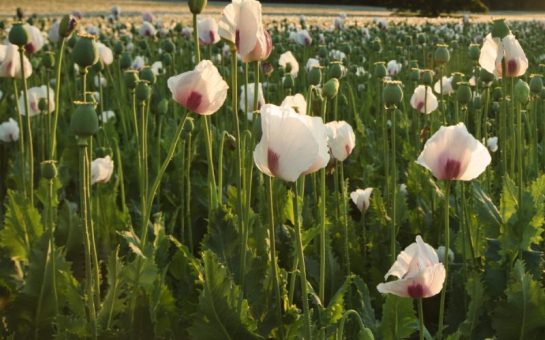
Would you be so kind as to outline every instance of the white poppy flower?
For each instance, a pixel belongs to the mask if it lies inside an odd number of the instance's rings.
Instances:
[[[100,60],[103,65],[106,66],[110,65],[113,61],[113,54],[112,50],[101,42],[96,42],[96,44]]]
[[[491,162],[491,157],[486,147],[477,140],[468,132],[466,126],[462,123],[446,127],[442,126],[426,143],[423,150],[418,158],[417,163],[430,170],[435,177],[440,180],[458,180],[469,181],[479,176]]]
[[[248,113],[248,120],[252,120],[253,116],[252,111],[253,113],[255,105],[254,101],[255,87],[255,83],[248,83],[247,87],[248,91],[247,102],[246,101],[246,96],[245,87],[243,84],[241,87],[239,107],[240,111]],[[258,86],[258,109],[265,104],[265,101],[263,93],[263,88],[261,82]]]
[[[304,30],[299,30],[295,33],[294,37],[294,41],[298,44],[302,46],[310,46],[312,42],[312,38],[309,33],[306,29],[302,29]]]
[[[114,163],[109,155],[103,158],[98,158],[92,161],[91,166],[91,184],[100,183],[107,183],[110,179],[113,173],[114,167]]]
[[[17,123],[13,118],[9,118],[9,120],[0,124],[0,141],[5,142],[14,142],[18,140],[19,138],[19,127]]]
[[[148,21],[143,21],[142,24],[139,29],[139,34],[143,36],[150,37],[154,37],[156,33],[156,30],[154,26]]]
[[[358,189],[352,192],[351,191],[350,197],[352,201],[356,206],[362,213],[366,211],[369,208],[370,204],[370,197],[372,193],[373,189],[374,188],[367,188],[365,189]]]
[[[223,79],[217,69],[210,60],[203,60],[192,70],[169,78],[167,84],[174,100],[192,112],[202,115],[210,115],[216,112],[223,104],[227,96],[228,85]]]
[[[245,55],[251,52],[255,47],[259,34],[262,34],[262,22],[261,5],[259,1],[253,0],[234,0],[223,9],[222,16],[219,23],[219,34],[222,38],[235,44],[237,50],[240,55]]]
[[[328,144],[331,150],[332,156],[339,161],[344,161],[352,152],[355,146],[355,135],[352,127],[347,122],[343,121],[334,121],[326,123],[326,127],[328,130]]]
[[[489,137],[486,142],[488,149],[492,152],[496,152],[498,149],[498,137]]]
[[[163,63],[160,61],[155,61],[151,66],[152,72],[153,72],[155,76],[157,76],[163,73]]]
[[[431,297],[437,294],[442,290],[446,275],[446,271],[443,264],[439,262],[438,256],[434,248],[424,242],[418,234],[415,242],[404,249],[398,256],[396,261],[385,276],[385,280],[390,276],[398,277],[398,280],[381,283],[377,286],[379,292],[385,294],[390,293],[401,297],[420,298],[426,298]]]
[[[266,175],[279,178],[286,181],[295,182],[301,175],[314,172],[326,166],[330,158],[327,145],[327,131],[321,118],[297,114],[293,109],[286,107],[280,107],[270,104],[265,104],[261,109],[262,138],[253,153],[255,165]]]
[[[291,68],[290,74],[294,77],[296,77],[299,71],[299,64],[294,56],[291,51],[288,51],[280,55],[278,63],[282,68],[286,69],[287,65],[290,64]]]
[[[387,69],[388,75],[393,76],[397,75],[401,70],[402,66],[402,64],[397,62],[396,60],[390,60],[387,64]]]
[[[20,61],[20,57],[17,46],[9,43],[6,45],[0,45],[0,77],[7,78],[15,78],[22,79],[22,70]],[[24,56],[23,61],[25,78],[31,77],[32,73],[32,66],[30,62],[26,56]]]
[[[307,61],[305,68],[307,71],[307,72],[311,71],[314,67],[319,67],[320,65],[320,63],[318,59],[313,58],[309,58]]]
[[[430,87],[423,85],[419,85],[414,91],[410,101],[411,106],[418,111],[422,113],[429,114],[434,111],[438,108],[438,101],[436,97],[433,93]]]
[[[29,88],[27,92],[28,104],[28,112],[31,117],[40,114],[39,103],[41,99],[47,100],[47,85],[43,85],[38,87]],[[49,109],[43,113],[49,113],[54,111],[55,107],[54,90],[49,87]],[[24,100],[24,95],[21,91],[18,102],[19,110],[21,115],[25,115],[27,111],[23,108],[25,107]]]
[[[499,77],[502,77],[502,60],[505,60],[506,70],[506,77],[519,77],[525,74],[528,67],[528,60],[520,44],[513,34],[509,34],[502,39],[494,38],[489,33],[486,37],[482,47],[480,56],[479,63],[483,68]]]
[[[286,96],[284,100],[282,101],[281,106],[284,107],[289,107],[295,110],[295,112],[300,113],[298,114],[306,115],[307,109],[307,105],[305,97],[301,94],[299,93],[292,96]]]
[[[199,40],[202,45],[211,45],[219,42],[220,38],[218,31],[218,23],[214,18],[210,17],[206,17],[198,20],[197,28],[198,32]]]
[[[102,123],[107,123],[110,119],[115,118],[115,114],[114,111],[110,110],[106,111],[103,111],[99,118],[100,119]]]
[[[453,93],[454,91],[452,84],[453,77],[449,77],[443,76],[442,81],[443,95],[449,95]],[[441,92],[441,81],[437,81],[434,85],[434,91],[438,94],[442,93]]]

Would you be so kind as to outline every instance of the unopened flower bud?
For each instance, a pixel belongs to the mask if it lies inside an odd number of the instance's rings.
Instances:
[[[322,78],[322,72],[321,67],[314,66],[309,72],[308,77],[308,79],[310,84],[315,86],[321,84]]]
[[[155,84],[156,80],[156,77],[152,69],[148,66],[146,66],[139,71],[139,77],[141,80],[145,80],[149,82],[150,86],[151,85]]]
[[[434,72],[431,70],[422,70],[422,76],[421,74],[423,84],[427,86],[432,86],[433,82]]]
[[[338,79],[336,78],[331,78],[324,84],[323,91],[324,95],[330,100],[337,96],[339,90],[339,86],[340,84]]]
[[[78,23],[76,18],[70,15],[64,15],[59,24],[59,36],[65,38],[69,37],[75,30],[77,26]]]
[[[328,72],[328,79],[335,78],[339,79],[343,78],[344,74],[343,75],[344,72],[343,67],[340,62],[333,62],[329,65]]]
[[[47,180],[51,180],[57,177],[58,173],[56,163],[58,163],[54,160],[47,160],[42,162],[41,161],[40,168],[41,172],[41,176]]]
[[[188,0],[188,5],[190,10],[192,14],[199,14],[203,11],[207,4],[207,0]]]
[[[515,99],[518,103],[525,104],[529,101],[530,92],[530,88],[528,84],[529,83],[527,83],[521,79],[520,79],[516,82],[514,90],[514,95]]]
[[[529,84],[532,94],[536,95],[540,94],[543,88],[543,81],[541,75],[531,75],[531,79]]]
[[[168,108],[169,102],[167,99],[163,98],[157,103],[156,108],[156,113],[160,115],[164,115],[168,112]]]
[[[121,54],[120,61],[120,68],[124,70],[128,69],[131,65],[132,63],[132,59],[130,53],[126,52],[124,52]]]
[[[162,41],[161,45],[164,51],[168,53],[173,53],[175,49],[175,46],[172,40],[170,39],[166,39]]]
[[[375,77],[380,79],[384,78],[387,74],[387,70],[385,64],[385,62],[375,62],[374,65],[374,75]]]

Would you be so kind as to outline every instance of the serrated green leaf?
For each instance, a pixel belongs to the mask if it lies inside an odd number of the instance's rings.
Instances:
[[[380,326],[380,332],[383,339],[392,340],[403,338],[408,338],[415,330],[412,323],[418,322],[413,306],[413,300],[408,298],[403,298],[390,294],[388,294],[383,305],[383,314]]]
[[[225,267],[219,263],[215,255],[211,252],[207,250],[202,253],[203,269],[200,275],[199,280],[203,287],[199,299],[199,304],[197,312],[194,316],[193,323],[189,331],[192,339],[231,339],[235,340],[254,339],[263,339],[256,332],[257,324],[250,314],[250,310],[247,301],[242,298],[240,288],[234,284]]]

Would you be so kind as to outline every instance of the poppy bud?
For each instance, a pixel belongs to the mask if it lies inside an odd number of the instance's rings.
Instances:
[[[343,72],[343,68],[345,68],[339,63],[341,62],[333,62],[329,65],[328,72],[328,79],[335,78],[340,79],[344,76]]]
[[[24,46],[28,43],[29,39],[29,36],[27,30],[26,30],[21,22],[14,22],[11,29],[10,29],[8,38],[10,43],[20,47]]]
[[[70,127],[72,131],[76,136],[81,137],[88,137],[94,135],[98,130],[98,118],[92,104],[87,102],[74,102],[76,109],[72,115],[70,123]]]
[[[23,12],[22,8],[18,7],[16,9],[16,16],[18,20],[22,20],[24,16],[24,12]]]
[[[152,70],[149,66],[146,66],[139,71],[139,77],[141,80],[145,80],[149,82],[149,84],[153,85],[156,81],[156,77]]]
[[[422,78],[423,84],[428,86],[432,86],[433,82],[434,72],[431,70],[422,70]]]
[[[135,92],[136,98],[139,101],[145,101],[149,99],[151,95],[151,89],[147,80],[138,80],[136,84]]]
[[[435,62],[439,65],[443,65],[449,62],[450,58],[450,53],[448,49],[448,45],[442,44],[438,44],[434,53],[434,58]]]
[[[531,79],[529,84],[531,92],[535,95],[536,95],[540,94],[543,88],[543,81],[541,77],[541,75],[533,75],[532,74]]]
[[[54,160],[47,160],[42,162],[41,162],[40,166],[41,172],[41,176],[47,180],[51,180],[57,177],[58,173],[56,163],[58,163]]]
[[[485,83],[489,83],[493,81],[495,78],[494,74],[491,73],[486,70],[487,69],[482,68],[481,67],[479,76],[481,81]]]
[[[322,72],[321,67],[313,67],[309,72],[308,77],[309,83],[312,85],[316,85],[314,86],[321,84],[322,76]]]
[[[471,102],[472,96],[472,92],[468,82],[459,82],[457,87],[457,91],[456,94],[458,102],[463,105],[467,105]]]
[[[375,77],[380,79],[384,78],[387,74],[387,70],[385,64],[385,62],[375,62],[374,65],[374,75]]]
[[[186,136],[190,134],[194,129],[194,120],[192,117],[188,117],[185,122],[183,127],[183,131],[182,132],[184,136]],[[236,143],[235,144],[236,146]]]
[[[331,78],[324,84],[323,91],[324,95],[330,100],[337,96],[339,90],[339,86],[340,84],[338,79],[336,78]]]
[[[401,88],[401,82],[397,81],[386,81],[383,91],[383,100],[386,107],[390,107],[399,105],[402,101],[403,97],[403,92]]]
[[[167,99],[163,99],[159,101],[156,106],[156,113],[160,115],[165,115],[168,111],[168,106],[169,102]]]
[[[170,66],[172,63],[172,55],[170,53],[166,53],[162,55],[161,58],[162,63],[166,66]]]
[[[86,34],[78,34],[79,38],[76,43],[73,50],[72,55],[74,62],[80,66],[80,68],[86,68],[93,65],[98,62],[99,58],[98,50],[96,45],[94,36]]]
[[[498,38],[502,39],[508,35],[510,34],[510,30],[506,23],[505,24],[505,19],[497,19],[493,21],[491,32],[493,38]]]
[[[325,59],[328,55],[328,51],[326,47],[322,45],[319,47],[318,54],[320,58]]]
[[[288,73],[288,74],[285,75],[283,79],[283,87],[286,89],[293,89],[295,85],[294,83],[294,79],[292,75]]]
[[[425,44],[427,39],[426,40],[426,35],[423,33],[418,33],[417,36],[417,40],[418,44],[422,45]]]
[[[411,71],[409,76],[410,80],[415,81],[413,82],[418,82],[420,79],[420,70],[417,68],[411,68]]]
[[[136,87],[139,80],[138,73],[138,71],[134,70],[128,70],[124,72],[124,76],[125,82],[126,85],[129,90],[134,90]]]
[[[203,11],[207,4],[207,0],[188,0],[188,5],[190,10],[192,14],[199,14]]]
[[[120,61],[120,68],[124,70],[129,68],[130,67],[132,63],[132,59],[130,54],[128,52],[124,52],[121,54]]]
[[[65,38],[69,37],[74,31],[76,28],[78,23],[75,17],[68,15],[64,15],[59,24],[59,36]]]
[[[122,54],[124,50],[124,47],[122,42],[118,41],[114,43],[113,48],[113,52],[118,56]]]
[[[514,90],[514,98],[518,103],[525,104],[528,102],[530,94],[530,88],[528,84],[529,83],[527,83],[521,79],[520,79],[516,82]]]

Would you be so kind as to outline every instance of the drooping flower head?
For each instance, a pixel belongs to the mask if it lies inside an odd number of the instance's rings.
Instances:
[[[91,184],[100,183],[107,183],[110,179],[113,173],[114,167],[114,163],[109,155],[103,158],[97,158],[91,162]]]
[[[435,177],[440,180],[458,180],[469,181],[479,176],[491,162],[491,157],[486,147],[471,135],[463,123],[447,127],[443,126],[427,141],[422,152],[416,162],[421,165],[430,170]]]
[[[326,166],[330,158],[327,145],[327,130],[321,118],[297,114],[294,110],[288,107],[280,107],[270,104],[265,104],[261,109],[262,136],[261,140],[254,150],[254,161],[259,170],[268,176],[277,177],[285,181],[294,182],[302,175],[314,172]]]
[[[9,118],[9,120],[0,124],[0,141],[8,143],[9,142],[14,142],[18,140],[20,131],[19,132],[19,127],[17,123],[13,118]]]
[[[194,70],[186,72],[176,76],[170,77],[167,82],[169,88],[175,101],[189,110],[202,115],[210,115],[216,112],[223,104],[227,96],[228,85],[223,79],[217,69],[210,60],[203,60],[196,66]]]
[[[385,276],[385,280],[390,276],[398,277],[398,280],[381,283],[377,286],[379,292],[385,294],[393,294],[401,297],[420,298],[426,298],[431,297],[439,293],[443,287],[446,276],[446,272],[443,264],[439,262],[438,256],[434,248],[423,241],[419,234],[415,242],[408,246],[398,255],[397,259]]]
[[[373,189],[374,188],[368,188],[364,189],[358,189],[350,193],[350,197],[352,201],[356,206],[359,210],[359,211],[363,213],[364,212],[369,208],[370,202],[370,197],[372,193]]]

